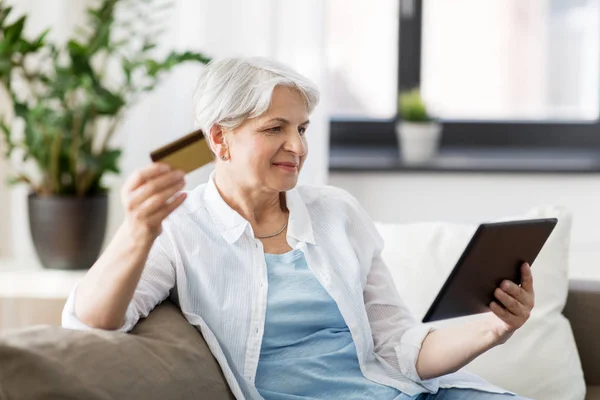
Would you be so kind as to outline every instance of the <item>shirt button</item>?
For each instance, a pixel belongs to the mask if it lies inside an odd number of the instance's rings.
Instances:
[[[256,329],[256,334],[260,333],[259,332],[259,328]]]

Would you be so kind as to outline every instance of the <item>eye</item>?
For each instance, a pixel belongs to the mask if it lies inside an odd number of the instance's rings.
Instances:
[[[275,132],[281,132],[282,128],[279,126],[276,127],[270,128],[269,127],[268,131]]]
[[[299,135],[304,135],[306,132],[307,128],[305,127],[300,127],[298,130],[298,132],[301,134]]]

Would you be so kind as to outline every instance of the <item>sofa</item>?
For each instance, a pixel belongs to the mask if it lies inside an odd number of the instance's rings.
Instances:
[[[570,322],[574,335],[583,370],[587,389],[586,400],[600,400],[600,346],[597,345],[600,338],[600,304],[600,282],[596,281],[572,280],[570,283],[569,294],[563,314],[567,317]]]
[[[0,333],[0,400],[27,399],[145,399],[233,399],[220,369],[199,332],[187,322],[175,304],[167,300],[158,306],[128,334],[98,330],[78,331],[48,326],[39,326]],[[508,343],[487,353],[466,367],[494,383],[533,398],[544,400],[600,399],[600,349],[597,345],[600,335],[600,282],[567,279],[570,216],[565,210],[554,208],[538,208],[520,217],[531,218],[554,216],[559,217],[559,223],[533,266],[537,295],[537,304],[531,319]],[[386,246],[384,257],[391,271],[396,285],[415,315],[419,317],[441,284],[472,233],[475,225],[438,222],[415,224],[377,224],[378,228],[387,243],[396,242],[396,246]]]
[[[124,399],[134,400],[233,399],[220,369],[199,332],[187,322],[175,304],[168,300],[153,310],[147,318],[140,321],[129,334],[96,331],[88,332],[68,330],[63,328],[43,326],[0,333],[0,400],[82,399],[91,400]],[[600,348],[596,343],[600,335],[600,322],[589,325],[590,316],[600,315],[600,282],[571,281],[568,301],[564,313],[570,321],[574,331],[587,385],[587,400],[600,400]]]

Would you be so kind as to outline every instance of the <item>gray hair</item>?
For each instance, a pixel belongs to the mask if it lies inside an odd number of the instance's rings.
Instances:
[[[207,133],[215,123],[229,129],[235,129],[247,119],[256,117],[264,113],[269,108],[274,88],[278,85],[290,87],[297,90],[304,96],[309,115],[318,103],[320,94],[315,84],[308,79],[282,63],[264,58],[227,58],[216,61],[212,61],[202,70],[193,97],[194,106],[195,126]]]

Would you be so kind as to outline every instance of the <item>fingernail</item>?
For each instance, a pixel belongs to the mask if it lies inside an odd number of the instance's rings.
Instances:
[[[509,283],[507,282],[503,282],[502,287],[504,290],[508,290],[509,288]]]
[[[159,168],[161,172],[166,172],[170,170],[172,168],[169,165],[165,164],[161,164],[160,168]]]

